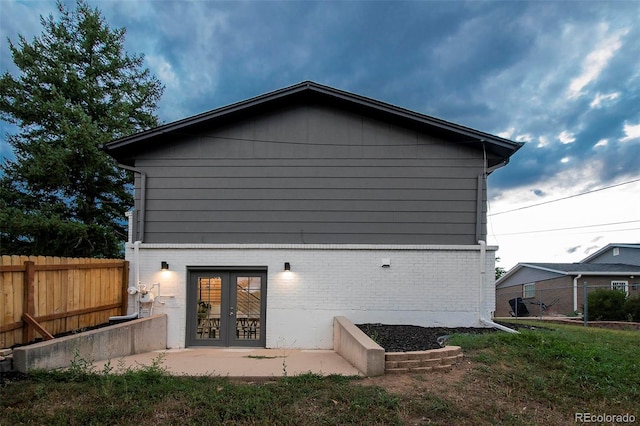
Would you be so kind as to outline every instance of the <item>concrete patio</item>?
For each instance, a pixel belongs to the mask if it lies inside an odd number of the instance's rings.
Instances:
[[[97,371],[102,371],[108,362],[116,374],[120,370],[131,368],[142,368],[157,364],[171,374],[178,375],[204,375],[246,379],[257,378],[291,376],[310,372],[321,375],[329,375],[336,374],[350,376],[362,376],[361,372],[338,354],[332,350],[269,349],[257,348],[206,348],[194,348],[161,350],[126,356],[120,358],[95,362],[94,365]]]

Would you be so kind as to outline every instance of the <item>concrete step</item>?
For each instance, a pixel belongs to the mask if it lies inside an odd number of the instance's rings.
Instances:
[[[449,346],[444,348],[425,351],[385,353],[385,373],[427,372],[428,371],[450,371],[456,363],[462,359],[463,355],[460,347]]]

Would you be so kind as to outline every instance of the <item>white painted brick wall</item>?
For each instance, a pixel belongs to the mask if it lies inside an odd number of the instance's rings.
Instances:
[[[343,315],[355,323],[371,322],[428,326],[479,326],[479,317],[489,318],[494,308],[494,270],[495,246],[486,250],[485,273],[481,275],[480,246],[424,246],[270,245],[175,245],[141,244],[139,250],[140,282],[149,286],[159,282],[160,294],[154,305],[154,313],[166,313],[168,317],[168,348],[185,347],[187,270],[188,266],[264,266],[268,267],[267,286],[266,347],[332,348],[332,322],[334,316]],[[126,256],[131,263],[131,284],[136,280],[136,260],[133,245],[128,244]],[[160,261],[168,261],[170,271],[160,271]],[[380,267],[383,257],[392,260],[389,268]],[[283,271],[284,262],[291,262],[291,274]],[[134,302],[133,297],[129,304],[133,312]]]

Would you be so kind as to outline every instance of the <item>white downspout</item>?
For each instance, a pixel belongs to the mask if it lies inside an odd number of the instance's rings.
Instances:
[[[479,302],[479,320],[482,324],[511,333],[520,333],[517,331],[496,323],[489,319],[483,318],[482,313],[484,298],[483,296],[486,277],[486,242],[480,239],[481,227],[481,208],[482,196],[484,188],[484,182],[489,174],[499,168],[506,166],[510,160],[507,158],[501,163],[495,165],[489,168],[487,166],[486,150],[483,142],[483,151],[484,169],[482,173],[478,175],[478,182],[476,216],[476,238],[480,246],[480,267],[481,281]]]
[[[140,267],[139,252],[141,241],[135,241],[134,246],[134,258],[135,280],[135,284],[136,288],[140,289]],[[140,310],[139,301],[139,297],[136,292],[135,299],[135,312],[139,317]]]
[[[506,332],[518,334],[520,333],[517,331],[497,323],[493,322],[493,321],[482,318],[481,317],[480,322],[491,327],[499,329]]]
[[[477,240],[480,247],[480,281],[478,303],[479,315],[481,319],[483,315],[484,303],[484,295],[486,276],[486,242],[483,240]]]
[[[146,173],[140,169],[122,164],[118,164],[118,167],[134,172],[139,174],[141,178],[140,185],[140,197],[138,213],[138,222],[136,228],[136,240],[141,242],[144,241],[145,232],[146,198]]]
[[[578,281],[582,276],[581,272],[580,274],[579,273],[573,280],[573,311],[577,313],[578,308],[577,307],[578,301],[577,303],[578,293]]]
[[[486,275],[486,242],[483,240],[479,240],[478,242],[480,246],[480,272],[481,280],[479,300],[478,299],[479,307],[479,321],[483,324],[506,332],[519,334],[519,332],[510,328],[496,323],[490,320],[483,317],[482,312],[484,305],[484,296],[483,298]]]

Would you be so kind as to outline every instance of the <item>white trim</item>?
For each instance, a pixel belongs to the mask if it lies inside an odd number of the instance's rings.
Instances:
[[[629,282],[625,280],[611,280],[611,289],[614,290],[620,290],[624,291],[627,296],[629,295]],[[619,285],[622,285],[623,287],[622,289],[618,288]]]
[[[482,245],[390,245],[382,244],[378,245],[372,244],[170,244],[148,243],[141,243],[139,248],[150,249],[237,249],[255,249],[266,250],[271,249],[280,250],[284,249],[291,250],[425,250],[458,251],[464,250],[471,251],[479,251],[483,250]],[[486,246],[485,250],[492,251],[498,251],[498,246]],[[128,242],[127,247],[133,247]]]

